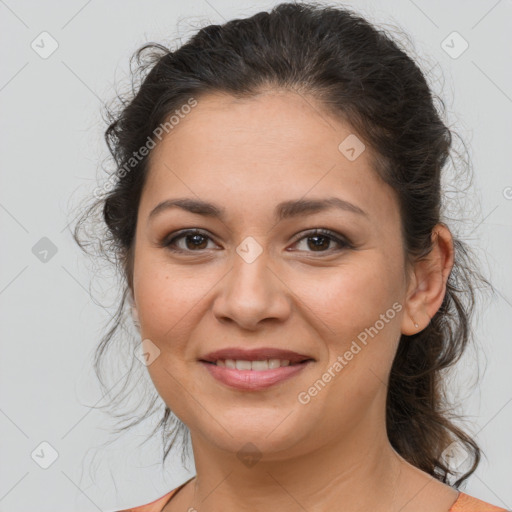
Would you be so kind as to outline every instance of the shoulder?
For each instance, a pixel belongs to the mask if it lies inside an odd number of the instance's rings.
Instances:
[[[163,496],[147,504],[131,508],[118,511],[116,512],[161,512],[163,508],[174,494],[175,494],[178,488],[177,488],[167,493]]]
[[[167,493],[161,497],[147,504],[138,506],[132,508],[120,510],[115,512],[161,512],[173,496],[181,489],[186,486],[189,482],[196,477],[192,477],[174,489]]]
[[[460,492],[459,496],[448,512],[511,512],[506,509],[496,506],[467,494],[463,492]],[[116,512],[161,512],[164,507],[181,486],[167,493],[163,496],[147,504],[131,508],[118,511]]]
[[[461,491],[457,499],[448,512],[510,512],[505,509],[491,504],[474,497],[462,492]]]

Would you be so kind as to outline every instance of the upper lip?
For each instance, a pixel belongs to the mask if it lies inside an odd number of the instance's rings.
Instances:
[[[251,361],[272,359],[289,360],[291,364],[297,363],[314,358],[310,356],[298,353],[293,351],[267,347],[255,349],[246,349],[233,347],[217,350],[209,353],[204,356],[200,357],[200,360],[210,362],[215,362],[218,360],[224,360],[228,359],[235,360],[249,360]]]

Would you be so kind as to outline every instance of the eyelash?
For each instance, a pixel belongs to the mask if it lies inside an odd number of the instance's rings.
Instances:
[[[325,237],[338,244],[339,248],[334,251],[340,251],[344,249],[354,249],[353,245],[345,238],[338,235],[334,232],[330,230],[321,228],[317,228],[309,232],[307,232],[293,242],[295,244],[305,239],[317,236]],[[160,245],[175,253],[190,253],[197,252],[199,253],[207,249],[192,250],[176,248],[173,244],[178,240],[191,235],[200,235],[205,238],[212,239],[209,235],[202,231],[197,229],[189,229],[181,232],[169,240],[167,236]],[[305,251],[308,252],[329,253],[333,251],[329,249],[324,251]]]

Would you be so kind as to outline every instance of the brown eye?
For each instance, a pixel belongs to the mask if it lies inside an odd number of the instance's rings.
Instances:
[[[308,248],[310,248],[314,251],[324,249],[328,249],[332,241],[330,238],[322,235],[319,236],[317,235],[311,237],[307,237],[308,242]]]
[[[330,247],[332,243],[337,244],[338,248],[334,250],[339,250],[352,247],[350,243],[346,241],[341,237],[337,236],[333,231],[322,229],[317,229],[300,238],[295,244],[296,244],[305,240],[306,242],[307,252],[328,252],[333,247]]]
[[[323,253],[345,249],[352,248],[352,244],[343,237],[329,230],[323,229],[317,229],[304,235],[293,244],[296,245],[300,242],[306,241],[306,249],[300,249],[309,252],[318,252]],[[208,242],[213,240],[205,233],[198,230],[185,230],[169,239],[162,242],[161,246],[175,252],[199,252],[208,249]]]
[[[208,248],[208,240],[211,240],[209,236],[200,231],[194,230],[189,230],[183,232],[169,240],[164,242],[162,245],[173,251],[190,252],[203,250]]]

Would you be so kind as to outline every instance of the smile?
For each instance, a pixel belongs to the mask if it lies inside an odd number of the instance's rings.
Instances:
[[[266,360],[234,360],[230,359],[222,360],[220,359],[214,362],[200,361],[200,362],[216,380],[230,387],[245,390],[250,390],[255,391],[267,388],[297,375],[311,365],[314,361],[311,358],[301,362],[290,364],[289,360],[272,359]]]

